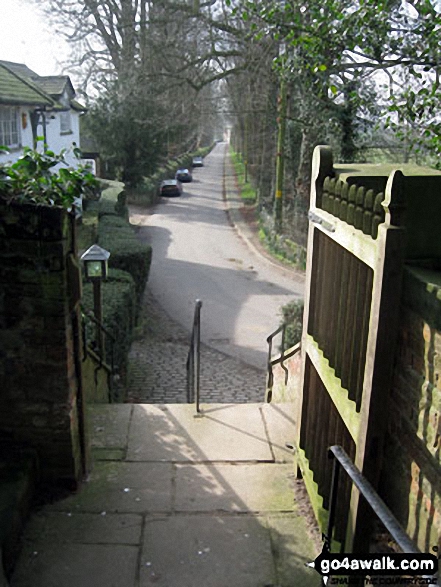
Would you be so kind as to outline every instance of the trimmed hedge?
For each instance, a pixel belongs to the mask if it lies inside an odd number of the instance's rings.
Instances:
[[[136,236],[133,228],[124,218],[114,215],[106,215],[101,217],[98,227],[98,244],[102,247],[110,252],[109,267],[122,270],[128,272],[132,277],[135,283],[137,298],[139,300],[144,290],[146,284],[151,263],[152,254],[152,250],[150,246],[139,241]]]
[[[151,262],[152,250],[150,246],[140,242],[128,220],[128,211],[123,183],[108,181],[101,198],[98,202],[91,202],[86,212],[94,221],[94,235],[98,244],[110,252],[108,279],[102,284],[103,300],[103,324],[115,339],[113,346],[114,365],[120,376],[123,383],[126,382],[128,355],[132,341],[132,335],[136,322],[139,309],[139,303],[146,284]],[[91,283],[84,283],[82,303],[84,310],[93,310],[93,289]],[[112,364],[112,347],[110,340],[106,345],[106,363]],[[87,342],[91,343],[95,336],[94,325],[88,325]]]
[[[137,307],[136,287],[133,279],[127,272],[113,269],[109,269],[108,279],[102,283],[103,305],[103,325],[115,338],[113,349],[115,366],[124,381],[127,370],[128,354],[132,340],[132,331],[135,324]],[[93,311],[93,284],[85,282],[83,288],[82,307],[87,311]],[[106,361],[110,366],[112,346],[109,340],[106,344]],[[93,324],[87,331],[87,342],[93,342],[95,330]]]
[[[300,342],[302,337],[303,322],[304,304],[304,300],[293,300],[281,308],[282,314],[282,324],[286,324],[285,335],[285,349],[290,348]]]

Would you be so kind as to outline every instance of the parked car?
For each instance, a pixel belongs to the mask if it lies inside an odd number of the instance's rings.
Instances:
[[[192,175],[189,169],[178,169],[175,175],[175,178],[181,182],[191,182],[192,180]]]
[[[203,167],[204,165],[203,158],[199,156],[195,156],[197,157],[193,157],[192,164],[193,167]]]
[[[165,180],[161,182],[160,189],[160,196],[169,197],[177,196],[181,196],[183,191],[182,185],[180,181],[176,179],[172,179],[168,180]]]

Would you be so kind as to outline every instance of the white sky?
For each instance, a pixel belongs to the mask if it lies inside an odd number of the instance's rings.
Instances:
[[[20,0],[0,0],[0,59],[25,64],[39,75],[59,75],[63,73],[69,74],[68,70],[62,73],[62,63],[69,51],[68,45],[61,36],[52,31],[32,1]]]

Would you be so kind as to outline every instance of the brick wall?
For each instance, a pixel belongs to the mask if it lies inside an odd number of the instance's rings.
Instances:
[[[391,394],[387,437],[382,479],[380,484],[382,496],[411,536],[423,551],[430,552],[432,547],[439,544],[441,533],[441,423],[440,419],[441,397],[441,272],[407,268],[405,272],[398,343]]]
[[[72,253],[74,245],[71,218],[65,210],[43,206],[2,204],[0,208],[0,441],[12,445],[29,445],[37,449],[42,477],[48,480],[78,480],[81,473],[81,457],[78,409],[78,364],[75,360],[75,319],[80,292],[80,284],[76,258]]]

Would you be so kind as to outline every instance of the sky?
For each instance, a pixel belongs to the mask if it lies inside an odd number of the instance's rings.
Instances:
[[[25,64],[39,75],[62,75],[62,61],[68,53],[68,46],[61,36],[52,31],[32,1],[20,0],[0,0],[0,22],[1,26],[0,45],[0,59]]]

